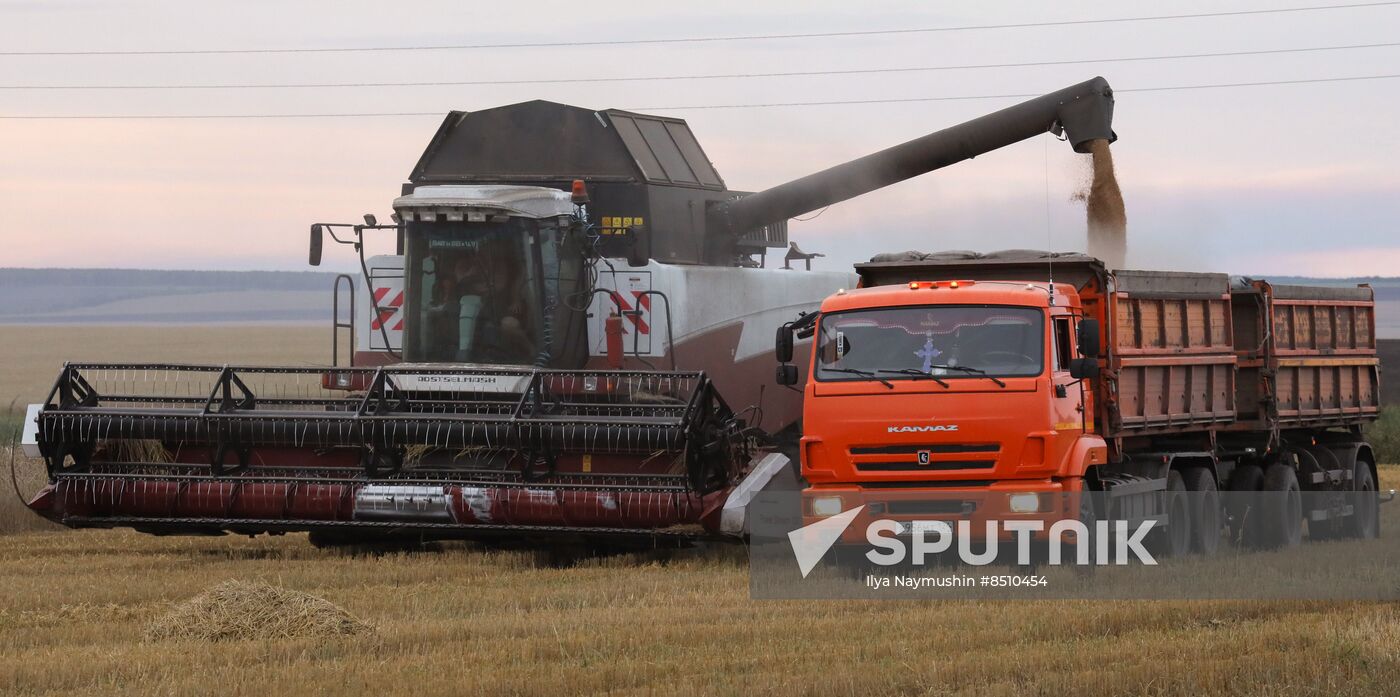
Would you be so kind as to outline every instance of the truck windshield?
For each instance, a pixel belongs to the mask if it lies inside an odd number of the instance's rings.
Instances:
[[[557,228],[540,226],[536,220],[514,218],[500,223],[431,222],[410,223],[406,232],[406,260],[407,318],[404,341],[406,361],[531,365],[549,358],[544,323],[545,313],[557,312],[561,273]]]
[[[914,380],[929,376],[940,380],[1035,376],[1043,371],[1044,320],[1041,311],[1033,308],[1005,306],[913,306],[834,313],[822,316],[817,347],[816,376],[819,381]]]

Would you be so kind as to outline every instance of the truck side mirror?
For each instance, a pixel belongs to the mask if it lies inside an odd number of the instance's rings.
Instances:
[[[1099,377],[1100,371],[1099,364],[1097,358],[1077,358],[1071,360],[1069,366],[1069,372],[1071,377],[1078,380],[1089,379],[1095,379]]]
[[[788,363],[792,361],[794,353],[794,337],[793,330],[790,324],[783,324],[778,327],[775,342],[775,352],[778,362],[783,363]]]
[[[310,229],[309,264],[313,266],[319,266],[321,263],[323,244],[323,227],[319,224],[313,224]]]
[[[1083,319],[1078,324],[1078,352],[1081,357],[1092,359],[1097,359],[1100,354],[1100,329],[1098,319]]]
[[[629,229],[630,244],[628,250],[627,258],[629,267],[642,267],[647,265],[652,257],[651,235],[649,229],[644,226],[634,226]]]
[[[798,371],[796,366],[789,363],[784,363],[777,366],[776,375],[775,377],[777,384],[787,386],[797,385],[798,379]]]

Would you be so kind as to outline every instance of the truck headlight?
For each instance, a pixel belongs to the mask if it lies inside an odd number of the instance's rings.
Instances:
[[[840,496],[820,496],[811,499],[810,508],[813,515],[819,517],[827,517],[834,516],[842,512],[843,508],[843,502]]]
[[[1012,513],[1033,513],[1039,511],[1040,507],[1040,496],[1035,493],[1020,493],[1009,496],[1009,507]]]

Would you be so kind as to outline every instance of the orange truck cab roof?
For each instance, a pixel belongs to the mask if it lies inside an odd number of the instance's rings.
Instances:
[[[1044,282],[950,280],[934,281],[911,281],[907,283],[839,291],[825,300],[820,308],[822,313],[886,307],[925,305],[1002,305],[1047,308],[1052,307],[1079,308],[1079,296],[1073,285],[1064,283],[1053,283],[1054,304],[1051,303],[1051,285]]]

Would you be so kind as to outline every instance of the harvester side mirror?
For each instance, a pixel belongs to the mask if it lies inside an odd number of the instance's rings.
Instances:
[[[319,224],[313,224],[310,229],[309,257],[308,258],[309,264],[313,266],[319,266],[321,262],[323,246],[323,227]]]
[[[628,265],[632,267],[642,267],[647,265],[652,257],[651,235],[649,229],[645,226],[636,226],[629,228],[628,234],[630,241],[627,255]]]
[[[1090,379],[1095,379],[1099,377],[1100,371],[1099,364],[1097,358],[1077,358],[1071,360],[1069,366],[1069,372],[1071,377],[1077,380]]]
[[[794,333],[791,324],[783,324],[778,327],[775,342],[775,352],[778,362],[783,363],[788,363],[792,361],[794,353]]]
[[[1092,359],[1097,359],[1100,354],[1100,329],[1098,319],[1083,319],[1078,324],[1078,352],[1081,357]]]
[[[777,384],[787,386],[797,385],[798,380],[798,373],[797,366],[789,363],[784,363],[777,366],[775,377]]]

